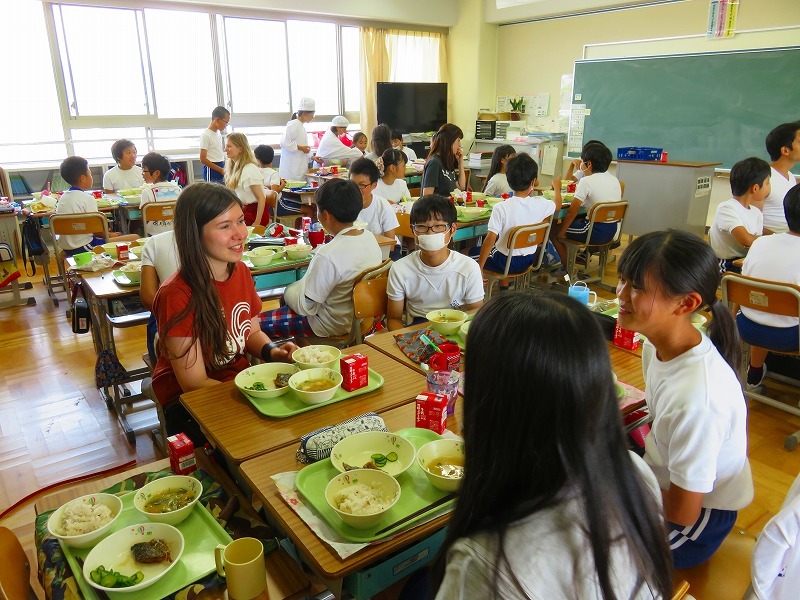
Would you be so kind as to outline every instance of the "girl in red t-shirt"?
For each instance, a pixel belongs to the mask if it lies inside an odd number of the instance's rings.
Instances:
[[[291,343],[276,345],[261,329],[258,322],[261,305],[249,269],[240,261],[248,233],[240,200],[231,190],[214,183],[195,183],[184,190],[177,202],[174,221],[175,233],[181,268],[160,286],[153,303],[159,331],[158,360],[153,377],[153,392],[164,407],[168,435],[197,426],[177,400],[181,393],[231,380],[247,366],[246,351],[267,361],[287,361],[296,346]]]

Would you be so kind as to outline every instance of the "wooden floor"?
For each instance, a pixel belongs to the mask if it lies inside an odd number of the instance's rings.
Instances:
[[[94,386],[95,355],[90,334],[74,335],[65,316],[66,299],[56,309],[46,294],[37,274],[33,290],[23,292],[37,298],[37,306],[0,310],[0,475],[0,511],[26,495],[54,482],[135,460],[142,464],[160,457],[147,434],[139,434],[135,448],[128,444],[117,423],[100,398]],[[800,449],[790,453],[783,449],[784,437],[800,428],[800,419],[767,406],[749,402],[749,453],[757,492],[753,503],[738,514],[737,526],[752,534],[758,533],[779,508],[789,487],[800,470]],[[0,524],[13,530],[21,540],[35,569],[36,564],[33,535],[34,510],[32,499],[1,520]],[[123,364],[129,368],[140,366],[145,345],[144,328],[121,330],[115,337]],[[605,282],[614,283],[616,275],[612,265]],[[599,291],[600,297],[612,297],[608,292]],[[798,393],[790,392],[797,401]]]

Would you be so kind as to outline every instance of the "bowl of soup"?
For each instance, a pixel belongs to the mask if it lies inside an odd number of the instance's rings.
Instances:
[[[285,252],[283,248],[270,247],[262,246],[246,252],[245,251],[244,256],[249,259],[253,266],[259,268],[269,266],[272,262],[281,258]]]
[[[331,400],[341,386],[343,379],[340,373],[328,368],[314,368],[300,371],[289,378],[289,386],[303,403],[310,405],[319,404]]]
[[[429,312],[426,317],[430,323],[430,327],[436,331],[444,335],[452,335],[458,332],[461,327],[466,321],[468,314],[462,311],[454,309],[441,309]]]
[[[133,503],[136,510],[151,521],[177,526],[188,517],[202,494],[202,484],[192,476],[173,475],[157,479],[149,483],[136,492]]]
[[[463,480],[465,459],[464,444],[463,440],[447,439],[440,439],[429,442],[417,450],[417,463],[423,471],[431,484],[438,489],[445,492],[453,492],[458,490]]]

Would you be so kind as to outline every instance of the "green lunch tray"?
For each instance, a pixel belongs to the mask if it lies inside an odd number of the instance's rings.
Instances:
[[[248,268],[252,270],[271,269],[281,267],[287,267],[297,265],[307,265],[313,256],[313,253],[312,256],[306,258],[294,260],[290,260],[285,256],[282,257],[273,261],[269,265],[262,267],[255,267],[248,258],[244,258],[242,261]]]
[[[283,395],[276,398],[257,398],[242,392],[248,400],[258,412],[266,416],[276,418],[284,418],[292,416],[371,392],[383,386],[385,378],[370,368],[369,373],[369,381],[367,386],[350,392],[339,388],[330,400],[322,403],[309,405],[301,401],[291,389]]]
[[[298,472],[295,482],[297,489],[320,516],[342,537],[352,542],[366,543],[378,540],[394,534],[398,531],[427,518],[430,514],[455,504],[456,498],[397,526],[379,535],[375,533],[448,495],[432,486],[416,460],[406,472],[396,478],[402,489],[400,498],[377,525],[369,529],[361,530],[353,528],[343,522],[328,504],[324,496],[325,489],[330,480],[339,474],[329,458],[307,466]],[[430,441],[441,439],[441,436],[427,429],[409,428],[394,432],[398,435],[407,439],[418,449]]]
[[[459,331],[454,334],[450,335],[444,335],[443,337],[454,343],[458,345],[463,353],[466,349],[466,339],[464,338],[459,329]],[[469,313],[465,322],[470,322],[474,317],[476,313]]]
[[[78,549],[70,547],[59,540],[60,545],[84,598],[88,600],[100,600],[106,597],[110,599],[130,600],[134,597],[163,598],[199,580],[216,570],[214,550],[218,544],[226,545],[233,540],[199,500],[189,517],[175,527],[184,535],[184,550],[179,562],[157,582],[135,594],[123,592],[102,592],[89,585],[83,575],[83,561],[93,548]],[[120,497],[123,503],[122,513],[115,523],[112,533],[131,525],[149,521],[136,510],[133,505],[134,491]]]
[[[488,219],[491,214],[491,210],[487,209],[484,213],[478,215],[468,216],[464,216],[463,214],[459,214],[457,218],[457,222],[462,223],[468,223],[481,220]]]

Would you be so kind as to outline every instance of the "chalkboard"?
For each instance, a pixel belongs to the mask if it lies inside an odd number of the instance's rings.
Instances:
[[[598,139],[608,145],[615,157],[617,147],[638,146],[660,147],[669,152],[670,160],[722,162],[725,169],[747,156],[756,156],[769,160],[765,147],[766,134],[778,124],[800,119],[800,48],[787,48],[621,59],[579,61],[575,62],[573,104],[585,104],[590,113],[585,119],[583,140]]]

